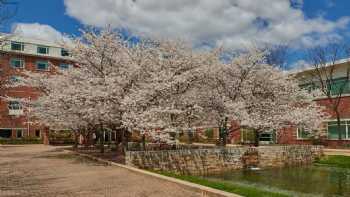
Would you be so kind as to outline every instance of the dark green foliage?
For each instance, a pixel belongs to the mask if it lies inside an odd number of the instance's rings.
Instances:
[[[315,163],[318,164],[330,166],[335,167],[346,168],[350,168],[350,156],[334,155],[330,155],[316,161]]]
[[[68,131],[68,130],[66,131],[50,131],[49,136],[49,140],[51,145],[71,145],[75,143],[74,141],[74,137],[72,131]]]
[[[205,130],[205,136],[211,139],[213,138],[214,133],[212,128],[209,128]]]
[[[22,138],[18,139],[0,139],[0,144],[10,144],[8,145],[15,144],[41,144],[43,143],[42,139],[38,138]]]

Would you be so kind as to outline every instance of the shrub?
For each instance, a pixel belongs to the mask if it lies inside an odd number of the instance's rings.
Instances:
[[[205,136],[208,138],[212,139],[214,134],[214,133],[212,128],[209,128],[205,130]]]
[[[38,138],[34,138],[26,137],[28,138],[12,139],[0,139],[0,144],[10,144],[8,145],[15,144],[41,144],[43,143],[42,139]]]
[[[49,134],[49,138],[50,144],[55,145],[71,145],[75,143],[74,141],[74,137],[71,131],[51,131]]]

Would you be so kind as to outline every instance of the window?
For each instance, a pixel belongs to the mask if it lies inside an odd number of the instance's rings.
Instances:
[[[18,76],[11,76],[10,78],[10,82],[13,83],[17,83],[21,81],[20,77]]]
[[[44,46],[38,46],[37,49],[37,53],[42,54],[49,54],[49,48]]]
[[[12,130],[10,129],[0,129],[0,139],[4,139],[2,138],[6,139],[11,138],[12,134]]]
[[[60,70],[61,69],[69,69],[71,65],[70,64],[62,63],[59,65]]]
[[[8,102],[8,106],[9,112],[8,112],[10,116],[19,116],[23,115],[23,113],[22,104],[18,101],[13,100]]]
[[[22,138],[23,134],[23,130],[21,129],[17,129],[16,132],[16,138]]]
[[[242,128],[241,130],[240,128],[241,134],[241,142],[246,143],[251,143],[255,142],[255,134],[254,130],[246,128]]]
[[[61,50],[61,56],[70,56],[69,51],[63,48]]]
[[[346,78],[341,78],[333,79],[330,84],[329,82],[327,87],[331,94],[332,95],[339,95],[340,93],[345,94],[350,93],[350,81],[349,79],[345,77]]]
[[[309,137],[310,132],[309,129],[303,127],[299,127],[298,129],[297,127],[297,139],[308,139]]]
[[[340,129],[339,131],[338,128],[337,121],[330,121],[332,122],[328,122],[328,139],[337,140],[339,139],[339,132],[340,130],[341,135],[341,139],[350,139],[350,121],[341,121]]]
[[[22,106],[20,102],[18,101],[9,101],[8,106],[9,109],[12,110],[21,110],[22,108]]]
[[[273,140],[273,133],[261,133],[259,137],[259,141],[266,142],[272,142]]]
[[[38,61],[36,64],[37,70],[48,70],[48,62],[46,61]]]
[[[38,128],[36,131],[35,129],[35,135],[36,137],[40,137],[41,136],[41,132]]]
[[[11,50],[19,51],[23,51],[24,49],[24,44],[20,42],[11,42]]]
[[[10,60],[10,64],[12,68],[16,68],[16,69],[20,68],[24,68],[24,60],[19,58],[13,58]]]
[[[319,86],[318,86],[314,83],[306,83],[308,84],[303,84],[299,86],[301,88],[306,90],[310,93],[315,90],[319,88]]]

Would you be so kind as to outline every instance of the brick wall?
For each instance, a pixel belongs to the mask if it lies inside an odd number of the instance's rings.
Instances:
[[[0,56],[0,61],[1,77],[9,77],[13,75],[17,76],[21,76],[24,70],[28,71],[37,72],[47,72],[52,73],[52,71],[36,71],[36,61],[48,61],[52,64],[56,66],[60,65],[60,63],[70,63],[65,60],[63,60],[47,57],[32,56],[23,54],[6,53],[2,53]],[[36,130],[40,130],[41,134],[41,137],[43,137],[44,131],[44,127],[38,124],[30,125],[29,134],[27,129],[28,125],[26,124],[27,120],[26,110],[22,116],[9,116],[8,103],[5,99],[0,99],[0,128],[5,129],[12,129],[12,138],[16,138],[16,129],[23,129],[23,137],[35,137]],[[40,96],[40,92],[36,91],[34,88],[28,87],[16,87],[6,90],[2,90],[1,95],[6,95],[10,97],[17,98],[25,98],[36,99]],[[23,69],[15,69],[11,68],[10,63],[11,58],[19,58],[24,59],[25,64]],[[30,117],[30,121],[33,121],[33,117]]]
[[[262,168],[277,167],[292,165],[307,164],[312,162],[316,157],[320,157],[323,153],[323,146],[308,146],[283,146],[249,147],[232,147],[208,149],[171,150],[165,151],[131,151],[126,153],[126,164],[143,169],[169,171],[180,174],[203,175],[219,173],[232,170],[242,169],[248,166],[254,166]]]
[[[278,135],[277,138],[277,143],[280,144],[312,144],[314,143],[310,140],[301,139],[297,139],[297,128],[292,126],[291,127],[287,127],[280,130]],[[339,105],[342,120],[343,119],[350,119],[350,96],[343,96]],[[336,148],[343,147],[346,145],[350,146],[350,140],[328,140],[327,138],[323,138],[321,142],[322,144],[331,148]],[[319,99],[314,102],[316,102],[320,105],[326,107],[325,111],[331,115],[332,116],[328,119],[336,119],[336,117],[333,111],[330,107],[329,101],[326,99]],[[235,143],[239,143],[241,138],[240,134],[240,130],[234,130],[235,127],[237,127],[237,124],[231,128],[232,133],[230,135],[231,142]]]
[[[281,144],[311,144],[314,143],[310,140],[301,139],[297,139],[297,133],[296,135],[297,129],[294,127],[290,127],[280,130],[281,134],[278,138],[278,143]],[[350,117],[350,96],[343,96],[341,100],[339,106],[341,117],[343,119],[349,119]],[[350,145],[350,140],[328,140],[325,136],[320,143],[331,148],[336,148],[343,147],[346,145]],[[320,105],[326,107],[326,112],[332,116],[328,119],[336,119],[335,113],[333,111],[330,106],[328,99],[319,99],[315,101]]]

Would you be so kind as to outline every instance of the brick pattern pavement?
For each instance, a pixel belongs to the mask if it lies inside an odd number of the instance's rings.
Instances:
[[[69,154],[53,147],[40,145],[10,146],[0,146],[0,196],[3,197],[112,197],[116,196],[127,197],[163,197],[167,196],[172,197],[193,197],[201,195],[178,185],[151,177],[137,174],[121,168],[113,166],[106,166],[84,158]]]

